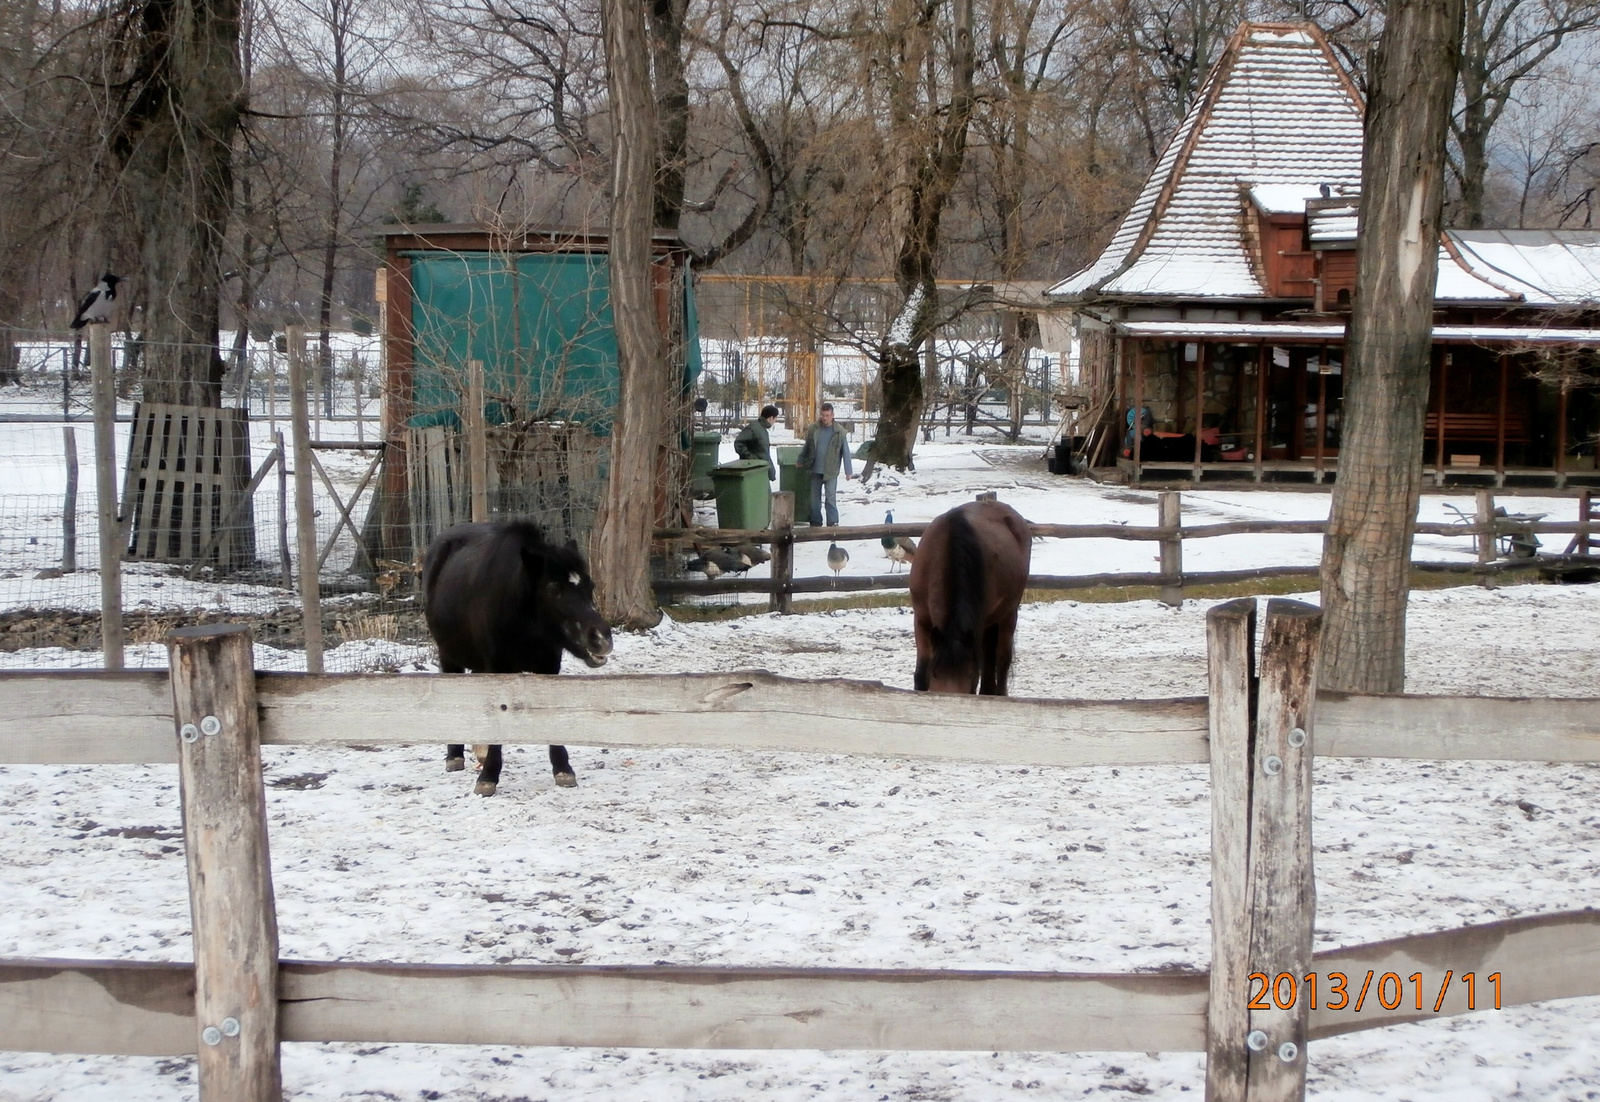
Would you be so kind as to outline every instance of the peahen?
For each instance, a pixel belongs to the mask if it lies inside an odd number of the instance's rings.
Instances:
[[[895,564],[910,564],[915,557],[916,543],[910,537],[885,535],[880,541],[884,549],[885,555]],[[891,510],[885,516],[884,524],[894,524],[894,519]]]

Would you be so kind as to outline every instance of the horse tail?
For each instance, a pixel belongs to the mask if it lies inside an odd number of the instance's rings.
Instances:
[[[945,598],[945,624],[935,629],[933,664],[935,668],[949,670],[964,669],[977,661],[986,582],[983,553],[976,532],[964,514],[958,510],[948,513],[946,557]]]

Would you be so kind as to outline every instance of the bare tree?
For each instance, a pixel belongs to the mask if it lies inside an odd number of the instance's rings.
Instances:
[[[1343,692],[1399,692],[1404,690],[1406,609],[1410,583],[1412,532],[1419,496],[1432,336],[1432,312],[1444,192],[1445,146],[1458,59],[1464,0],[1403,0],[1391,9],[1370,79],[1363,158],[1361,229],[1345,382],[1345,429],[1321,567],[1321,594],[1325,618],[1320,685]]]
[[[1489,173],[1492,137],[1496,126],[1511,103],[1518,85],[1538,74],[1545,63],[1557,55],[1572,37],[1600,26],[1600,0],[1467,0],[1461,56],[1460,88],[1461,106],[1450,123],[1457,153],[1450,166],[1461,190],[1456,222],[1466,228],[1479,228],[1484,224],[1486,184]]]
[[[223,365],[217,349],[222,251],[233,197],[232,148],[245,97],[239,58],[240,10],[238,0],[133,0],[119,11],[111,65],[102,78],[111,105],[109,143],[116,190],[137,236],[139,261],[136,277],[143,302],[144,398],[148,401],[203,405],[220,404]]]
[[[657,118],[653,105],[643,0],[603,0],[602,16],[610,102],[613,171],[610,229],[610,298],[617,339],[620,380],[620,405],[614,425],[609,482],[591,549],[598,605],[611,623],[636,629],[654,626],[661,618],[650,581],[649,554],[655,516],[656,461],[666,392],[666,368],[654,303],[651,247],[655,208]]]

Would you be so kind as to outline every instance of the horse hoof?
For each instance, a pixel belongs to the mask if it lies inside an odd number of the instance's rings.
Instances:
[[[572,788],[577,786],[577,781],[575,775],[569,772],[554,773],[554,780],[556,785],[560,787]]]
[[[487,797],[495,794],[497,790],[497,782],[485,781],[480,780],[475,785],[474,792],[479,795]]]
[[[446,772],[462,771],[465,767],[465,761],[463,757],[451,757],[446,759]]]

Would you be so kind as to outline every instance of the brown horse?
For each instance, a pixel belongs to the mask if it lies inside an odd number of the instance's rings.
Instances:
[[[910,577],[917,659],[913,686],[916,690],[1006,696],[1019,606],[1028,580],[1031,552],[1031,533],[1025,520],[1013,508],[995,501],[977,501],[950,510],[930,523],[917,550]]]

